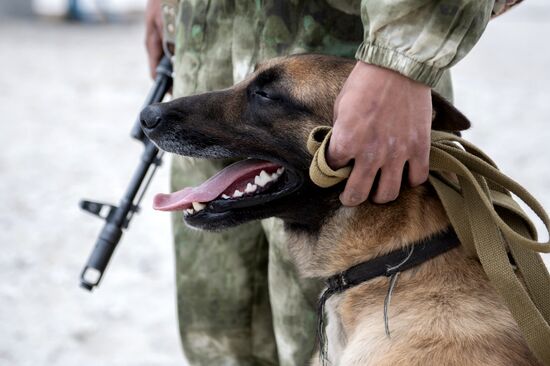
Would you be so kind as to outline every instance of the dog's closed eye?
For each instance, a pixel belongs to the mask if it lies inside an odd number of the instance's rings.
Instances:
[[[254,93],[254,95],[260,98],[271,101],[277,101],[281,99],[281,98],[274,94],[266,92],[267,91],[261,90],[256,90]]]

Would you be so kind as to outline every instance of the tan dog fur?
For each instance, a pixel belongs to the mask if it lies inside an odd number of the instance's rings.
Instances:
[[[467,257],[462,248],[457,248],[400,275],[397,285],[393,292],[389,312],[390,339],[384,334],[383,305],[388,287],[388,278],[378,278],[333,296],[327,303],[328,324],[327,329],[328,357],[332,365],[348,366],[371,365],[383,366],[398,365],[476,365],[540,365],[529,350],[509,312],[489,283],[478,261]],[[402,192],[397,201],[384,206],[370,205],[353,208],[341,208],[333,218],[325,224],[318,239],[292,234],[289,239],[290,249],[304,276],[323,277],[345,270],[353,265],[396,249],[443,229],[449,224],[439,201],[429,194],[425,186]],[[316,366],[319,360],[317,355],[312,362]]]

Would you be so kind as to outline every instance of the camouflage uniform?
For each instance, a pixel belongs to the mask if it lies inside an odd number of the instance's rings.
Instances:
[[[227,87],[243,79],[259,61],[276,56],[301,52],[313,52],[352,57],[394,70],[437,89],[448,98],[452,99],[450,79],[446,70],[461,59],[479,39],[493,11],[498,14],[515,1],[451,0],[444,1],[424,0],[292,0],[164,0],[165,38],[175,44],[175,73],[174,96],[183,96]],[[289,259],[280,220],[273,219],[249,223],[221,233],[199,232],[184,227],[180,213],[173,216],[175,241],[178,311],[183,348],[191,365],[304,365],[313,353],[315,320],[315,305],[321,284],[315,281],[300,279]],[[201,183],[221,168],[224,163],[177,158],[173,159],[172,189]]]

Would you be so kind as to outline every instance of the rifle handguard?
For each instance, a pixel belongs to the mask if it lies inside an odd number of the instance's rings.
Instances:
[[[162,152],[146,137],[142,130],[140,121],[138,116],[131,131],[131,136],[144,144],[144,150],[141,156],[139,164],[134,173],[125,193],[121,199],[118,206],[97,202],[84,200],[80,202],[80,207],[84,210],[103,219],[105,223],[97,239],[94,247],[80,275],[80,286],[90,291],[99,284],[107,267],[113,253],[121,238],[124,231],[128,226],[134,214],[139,211],[139,205],[150,182],[156,170],[162,163]],[[154,83],[144,103],[143,108],[151,104],[161,102],[172,85],[172,66],[169,58],[165,55],[160,62],[156,70],[157,75]]]

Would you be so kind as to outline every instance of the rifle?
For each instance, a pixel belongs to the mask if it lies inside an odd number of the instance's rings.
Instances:
[[[156,171],[161,164],[163,154],[144,134],[141,128],[140,120],[138,116],[130,133],[131,137],[142,142],[144,146],[140,161],[118,206],[104,203],[86,200],[81,200],[79,204],[80,208],[102,219],[105,223],[97,239],[94,247],[80,275],[80,286],[88,291],[92,291],[94,287],[98,286],[113,253],[122,236],[124,229],[127,229],[134,214],[138,212],[140,203]],[[154,83],[144,103],[142,109],[151,104],[161,102],[172,85],[172,66],[169,58],[165,55],[156,68],[157,75]]]

